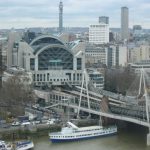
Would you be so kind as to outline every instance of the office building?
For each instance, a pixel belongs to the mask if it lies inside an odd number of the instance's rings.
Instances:
[[[99,23],[102,23],[109,24],[109,17],[104,16],[100,16],[99,19]]]
[[[95,88],[103,89],[104,87],[104,76],[98,71],[93,69],[89,69],[91,70],[88,70],[88,75],[89,79],[93,84]]]
[[[96,64],[101,64],[105,65],[109,68],[113,67],[126,66],[127,64],[127,58],[128,54],[127,56],[128,50],[127,52],[127,47],[123,45],[117,45],[112,44],[108,45],[88,45],[86,46],[85,55],[85,62],[90,65],[92,66],[93,63],[93,65]]]
[[[86,47],[85,56],[85,62],[88,64],[103,64],[107,65],[107,53],[106,55],[107,51],[106,48],[102,46],[98,46],[90,44],[89,43]]]
[[[109,43],[109,25],[104,23],[100,23],[95,25],[90,25],[89,30],[89,42],[93,44],[102,44]]]
[[[142,36],[142,26],[140,25],[134,25],[133,28],[133,37],[138,37]]]
[[[16,57],[18,50],[17,45],[13,44],[19,42],[21,40],[21,36],[20,33],[13,31],[11,31],[8,36],[8,43],[7,58],[7,66],[8,68],[15,65],[17,66],[18,65],[18,61],[17,63],[16,59],[17,55]],[[15,56],[12,55],[16,54],[15,55]],[[15,45],[15,50],[14,48]]]
[[[124,40],[128,40],[129,38],[129,11],[127,7],[121,7],[121,39]]]
[[[129,62],[132,63],[137,63],[143,61],[150,60],[150,45],[145,43],[144,45],[142,44],[140,45],[138,44],[131,48],[129,48]]]

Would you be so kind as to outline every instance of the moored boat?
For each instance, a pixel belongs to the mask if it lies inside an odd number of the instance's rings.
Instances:
[[[11,150],[12,149],[11,145],[5,143],[5,141],[0,140],[0,150]]]
[[[55,142],[59,142],[76,141],[81,140],[94,138],[98,137],[107,136],[113,135],[117,133],[117,127],[115,126],[110,126],[106,128],[107,127],[97,126],[81,127],[77,127],[77,126],[70,122],[67,122],[67,126],[62,128],[61,132],[49,133],[49,137],[51,141],[55,143]]]
[[[34,148],[34,143],[31,141],[20,141],[12,143],[14,144],[9,143],[8,145],[5,141],[0,141],[0,150],[28,150]]]
[[[20,142],[16,142],[15,145],[15,150],[28,150],[34,148],[34,143],[31,141],[18,141]]]

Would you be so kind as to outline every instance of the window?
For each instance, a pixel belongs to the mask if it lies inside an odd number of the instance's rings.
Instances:
[[[73,79],[75,82],[75,74],[73,74]]]
[[[49,73],[47,73],[47,81],[49,81]]]
[[[37,81],[39,81],[39,74],[37,74]]]
[[[35,74],[33,74],[33,81],[35,81]]]
[[[44,82],[45,80],[45,73],[44,75]]]
[[[82,59],[81,58],[77,58],[77,70],[81,70],[82,68]]]
[[[34,58],[30,58],[30,69],[33,70],[35,69],[35,59]]]
[[[40,81],[42,81],[42,74],[40,74]]]

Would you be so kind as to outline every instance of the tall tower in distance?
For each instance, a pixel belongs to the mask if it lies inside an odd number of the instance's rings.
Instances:
[[[63,3],[64,2],[60,1],[59,6],[59,32],[62,33],[63,29]]]
[[[121,39],[124,40],[128,40],[129,38],[129,12],[127,7],[121,7]]]

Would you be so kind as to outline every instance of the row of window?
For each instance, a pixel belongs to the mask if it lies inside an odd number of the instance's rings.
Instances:
[[[52,136],[50,137],[57,138],[71,138],[76,137],[74,136]],[[97,135],[109,133],[112,131],[110,130],[109,131],[105,131],[96,133],[95,132],[94,135]],[[90,136],[91,136],[94,134],[92,132],[91,134],[87,134],[77,135],[75,136],[77,137]]]
[[[68,81],[71,80],[71,73],[67,73],[65,74],[69,77],[65,79],[60,78],[62,79],[58,78],[52,79],[49,73],[45,74],[34,74],[33,77],[33,81],[59,81],[57,82],[62,81],[60,82],[64,81]],[[73,74],[73,79],[74,81],[78,81],[82,80],[82,74],[80,73],[76,73],[78,74]]]

